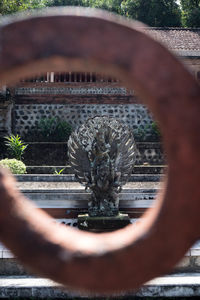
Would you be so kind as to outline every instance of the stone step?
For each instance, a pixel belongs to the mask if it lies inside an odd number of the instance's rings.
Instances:
[[[3,276],[5,277],[0,277],[0,298],[26,298],[49,299],[64,299],[71,298],[75,297],[86,298],[86,295],[82,296],[80,292],[71,292],[66,290],[62,288],[62,286],[48,279],[40,278],[36,277],[24,276],[7,277]],[[148,282],[135,292],[124,293],[120,293],[120,295],[114,295],[116,296],[125,297],[129,297],[126,299],[131,299],[131,297],[200,297],[200,273],[188,273],[190,274],[181,273],[179,274],[175,274],[159,277]],[[99,296],[97,295],[91,295],[87,297],[93,299]]]
[[[22,175],[15,175],[17,181],[20,182],[77,182],[77,180],[74,174],[63,174],[59,175],[45,174],[26,174]],[[129,179],[129,182],[158,182],[163,180],[164,179],[164,175],[160,174],[132,174]]]
[[[17,186],[25,196],[36,203],[40,207],[49,207],[81,208],[87,208],[87,203],[90,197],[90,193],[86,191],[83,185],[81,185],[77,182],[67,182],[63,181],[65,174],[60,181],[52,181],[53,178],[50,176],[46,179],[49,181],[38,181],[38,179],[45,179],[45,176],[38,176],[40,177],[34,176],[35,181],[28,181],[32,178],[28,176],[27,181],[18,181]],[[155,197],[156,193],[161,190],[161,184],[157,182],[132,182],[126,184],[119,195],[120,203],[120,207],[145,208],[152,206],[152,201]],[[150,201],[149,203],[144,201]],[[143,202],[137,202],[142,200]]]
[[[85,190],[85,186],[77,182],[57,181],[17,181],[16,185],[19,189],[24,190],[33,190],[31,191],[38,190],[49,190],[53,192],[53,190],[57,190],[58,192],[62,190],[78,190],[83,191]],[[158,182],[149,182],[151,181],[143,182],[140,181],[136,182],[129,182],[122,187],[122,192],[128,191],[133,192],[138,189],[148,190],[157,189],[161,187],[162,187],[162,183]]]
[[[45,182],[39,181],[33,182],[18,182],[17,185],[25,196],[34,202],[39,207],[43,209],[54,218],[76,218],[78,214],[86,212],[88,207],[88,201],[90,197],[90,193],[86,192],[83,186],[76,182]],[[155,182],[138,182],[134,183],[128,183],[119,195],[119,207],[121,212],[128,213],[131,218],[137,218],[142,216],[146,209],[153,206],[153,201],[156,195],[161,189],[159,183]]]
[[[48,191],[42,193],[41,191],[35,192],[24,192],[24,195],[35,203],[39,207],[43,208],[47,207],[51,207],[78,208],[87,208],[89,197],[89,193],[57,193],[59,192],[52,193]],[[120,199],[119,206],[125,208],[125,207],[136,208],[146,208],[151,207],[153,203],[153,199],[155,198],[155,193],[142,193],[124,193],[120,194]]]
[[[74,209],[76,208],[81,210],[82,209],[87,209],[88,205],[88,200],[70,200],[68,201],[60,199],[62,200],[53,199],[55,200],[43,199],[37,199],[39,200],[34,199],[34,203],[40,208],[65,208],[66,210],[69,209]],[[139,208],[146,209],[153,206],[153,201],[151,200],[134,200],[130,199],[132,200],[124,200],[120,201],[119,208],[119,209],[132,208]]]
[[[64,170],[62,174],[71,174],[72,172],[70,166],[63,165],[59,166],[49,166],[45,165],[47,166],[27,166],[27,173],[30,174],[55,174],[55,170],[59,171],[64,168]],[[166,169],[166,165],[135,165],[133,169],[133,174],[162,174]]]
[[[22,189],[23,194],[28,198],[34,202],[38,207],[43,208],[53,208],[60,209],[58,208],[73,209],[87,209],[88,205],[88,201],[91,195],[83,189]],[[157,192],[161,189],[148,189],[142,188],[134,189],[129,188],[123,189],[119,196],[120,202],[119,200],[119,205],[120,209],[130,208],[133,209],[146,209],[153,206],[153,201]]]

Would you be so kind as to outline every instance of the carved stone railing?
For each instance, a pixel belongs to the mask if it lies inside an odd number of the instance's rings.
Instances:
[[[81,72],[68,72],[64,73],[52,72],[47,72],[47,73],[39,75],[33,78],[21,79],[20,82],[33,83],[119,83],[119,80],[117,79],[112,78],[103,76],[104,75],[97,74],[93,72],[87,73],[86,71],[85,73]],[[191,69],[192,74],[196,77],[197,80],[200,80],[200,71],[192,71]]]
[[[15,87],[11,87],[12,94],[18,104],[19,103],[24,102],[25,98],[30,96],[36,97],[40,96],[44,99],[46,94],[46,102],[50,101],[52,103],[54,95],[58,96],[66,96],[66,102],[70,102],[69,95],[76,98],[76,103],[82,103],[82,99],[77,99],[77,97],[94,96],[95,97],[99,95],[108,97],[117,96],[133,97],[134,94],[133,91],[124,87],[119,80],[108,77],[91,72],[80,73],[76,72],[61,73],[55,72],[47,72],[45,74],[31,78],[23,79],[18,82]],[[118,100],[113,101],[109,97],[107,101],[107,99],[101,101],[102,103],[107,102],[114,102]],[[28,99],[27,103],[31,103],[30,99]],[[52,97],[48,98],[51,94]],[[128,101],[124,98],[125,102]],[[98,102],[97,98],[95,102]]]
[[[105,82],[107,83],[118,82],[119,80],[113,78],[102,76],[104,75],[97,74],[93,72],[61,72],[48,72],[32,78],[24,79],[20,80],[20,82],[44,82],[42,83],[48,82],[52,82],[50,83],[56,82],[60,82],[71,83],[78,82],[76,83],[83,82],[87,82],[85,83],[92,82]]]

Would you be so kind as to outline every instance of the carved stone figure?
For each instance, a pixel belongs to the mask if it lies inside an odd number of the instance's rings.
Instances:
[[[72,167],[79,182],[85,185],[86,190],[91,191],[91,196],[88,205],[88,212],[90,217],[103,216],[107,217],[112,216],[117,216],[119,212],[119,195],[121,188],[127,181],[132,171],[135,160],[135,145],[133,136],[128,127],[115,119],[104,116],[99,118],[99,116],[89,119],[74,132],[71,136],[68,143],[68,150],[69,160]]]

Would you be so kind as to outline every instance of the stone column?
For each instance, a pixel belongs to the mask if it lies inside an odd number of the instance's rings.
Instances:
[[[11,100],[5,100],[1,99],[4,97],[0,97],[0,137],[4,137],[6,135],[10,134],[12,131],[12,119],[13,101]]]

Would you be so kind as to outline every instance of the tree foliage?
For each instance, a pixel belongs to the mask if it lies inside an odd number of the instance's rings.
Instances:
[[[14,13],[18,11],[23,11],[29,9],[40,8],[44,7],[48,4],[48,0],[0,0],[0,15],[2,15]]]
[[[74,5],[85,6],[104,9],[113,12],[127,16],[143,22],[151,26],[181,26],[181,13],[180,8],[177,4],[175,0],[52,0],[51,6],[70,5]]]
[[[176,27],[181,26],[181,11],[178,5],[175,0],[127,0],[122,2],[122,7],[123,11],[126,16],[136,19],[154,27],[170,27],[168,26]]]
[[[177,27],[182,25],[192,27],[200,27],[200,0],[180,0],[181,6],[178,5],[176,0],[0,0],[0,15],[8,14],[16,12],[34,8],[40,8],[46,6],[81,6],[105,9],[106,10],[133,18],[154,27]]]
[[[48,2],[48,6],[86,6],[85,2],[87,1],[84,0],[52,0]]]
[[[187,26],[188,27],[200,27],[200,0],[181,0],[182,11],[182,15],[183,25]]]
[[[192,10],[196,8],[199,8],[200,6],[200,0],[181,0],[181,5],[183,9],[183,10],[187,11]]]
[[[49,6],[66,6],[64,5],[71,6],[81,6],[97,8],[105,9],[106,10],[120,14],[121,14],[121,4],[123,0],[52,0],[50,4],[49,2]]]
[[[91,0],[87,1],[87,6],[97,8],[105,9],[111,12],[116,12],[114,13],[122,14],[121,6],[123,1],[124,0]]]

